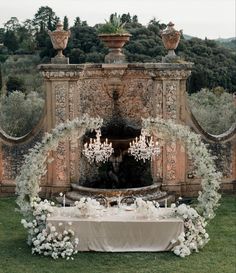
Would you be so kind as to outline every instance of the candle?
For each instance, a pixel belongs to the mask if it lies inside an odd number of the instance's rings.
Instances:
[[[121,201],[121,196],[119,194],[118,199],[118,207],[120,207]]]
[[[165,200],[165,208],[167,208],[167,197]]]
[[[66,201],[65,198],[65,193],[63,196],[63,207],[65,208]]]

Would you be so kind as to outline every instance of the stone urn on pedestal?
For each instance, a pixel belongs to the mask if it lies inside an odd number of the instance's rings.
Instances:
[[[111,17],[109,21],[106,21],[106,23],[100,26],[99,30],[98,28],[99,34],[98,36],[102,42],[109,48],[109,52],[105,57],[105,63],[124,63],[125,61],[125,56],[122,51],[123,46],[127,43],[132,35],[128,33],[127,32],[124,28],[125,23],[121,23],[121,17],[116,14]]]
[[[67,31],[63,30],[63,26],[61,22],[60,21],[57,23],[56,30],[52,32],[52,31],[49,30],[48,33],[51,39],[52,44],[54,49],[57,50],[57,55],[53,58],[51,60],[52,63],[59,64],[68,64],[69,62],[69,58],[66,58],[63,54],[63,50],[67,47],[68,39],[70,36],[70,31]]]
[[[164,46],[168,51],[168,54],[161,60],[164,62],[174,62],[179,60],[179,57],[177,57],[174,50],[176,49],[179,43],[181,34],[182,34],[182,30],[179,31],[175,30],[174,25],[172,22],[169,22],[167,26],[166,30],[162,31],[161,34],[162,39]]]
[[[99,37],[102,42],[109,48],[109,52],[105,57],[105,63],[124,63],[126,59],[124,54],[122,53],[122,49],[126,42],[128,42],[131,36],[131,35],[127,33],[125,34],[100,34]]]

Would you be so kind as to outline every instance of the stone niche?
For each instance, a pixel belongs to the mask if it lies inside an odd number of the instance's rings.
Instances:
[[[57,65],[53,64],[40,66],[41,72],[44,78],[47,95],[47,126],[46,131],[49,131],[61,122],[81,116],[86,113],[92,117],[102,117],[104,120],[104,131],[109,127],[113,127],[116,123],[122,123],[122,127],[131,128],[135,131],[140,133],[142,118],[161,116],[164,118],[172,119],[179,123],[184,123],[185,119],[185,111],[184,113],[186,80],[190,76],[192,64],[188,63],[181,64],[165,63],[147,63],[145,64],[93,64],[71,65]],[[97,168],[87,163],[85,158],[81,155],[83,139],[77,143],[73,143],[68,141],[60,143],[58,150],[54,156],[55,160],[48,170],[48,183],[55,188],[69,188],[72,183],[78,183],[82,185],[86,185],[87,181],[91,181],[93,176],[97,175]],[[180,149],[178,143],[164,147],[160,156],[151,162],[151,174],[153,183],[161,185],[164,188],[170,188],[175,191],[178,191],[179,183],[185,180],[185,172],[186,156]]]

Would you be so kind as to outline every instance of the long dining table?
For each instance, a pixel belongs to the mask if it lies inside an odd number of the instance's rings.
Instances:
[[[60,208],[61,212],[58,211],[50,216],[47,221],[59,230],[66,229],[70,229],[74,231],[75,235],[79,240],[77,251],[90,251],[113,252],[136,252],[140,251],[147,252],[169,251],[173,246],[171,242],[173,240],[177,240],[178,236],[184,231],[184,224],[181,219],[167,216],[170,214],[170,208],[160,208],[157,215],[148,217],[140,214],[128,207],[123,209],[111,208],[104,210],[102,214],[94,215],[89,217],[83,216],[74,216],[70,207]]]

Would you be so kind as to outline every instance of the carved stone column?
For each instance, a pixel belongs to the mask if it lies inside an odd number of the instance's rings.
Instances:
[[[186,81],[190,74],[190,70],[180,69],[172,69],[165,71],[160,71],[159,76],[162,81],[163,85],[163,108],[162,117],[166,119],[171,119],[179,123],[183,123],[184,119],[185,99],[185,95]],[[187,158],[186,154],[181,148],[180,143],[171,143],[163,147],[162,159],[163,173],[163,189],[177,192],[181,194],[182,183],[185,183],[186,170],[185,170]],[[172,68],[177,67],[175,64],[172,64]]]
[[[45,83],[47,107],[47,121],[45,130],[49,132],[59,124],[64,122],[69,119],[71,120],[78,116],[79,113],[78,108],[80,97],[78,93],[78,78],[80,77],[81,69],[70,71],[69,66],[65,65],[45,65],[40,67]],[[66,140],[67,141],[60,142],[57,151],[52,154],[54,161],[48,165],[47,184],[52,191],[59,191],[70,188],[70,184],[73,179],[75,180],[78,175],[79,168],[77,168],[75,162],[79,162],[79,153],[77,153],[79,143]]]

